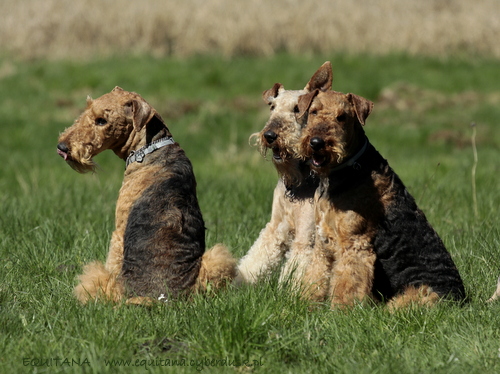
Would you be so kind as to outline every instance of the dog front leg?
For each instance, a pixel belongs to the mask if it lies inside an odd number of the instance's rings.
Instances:
[[[273,222],[269,222],[261,232],[258,238],[244,257],[239,261],[237,275],[235,279],[235,284],[248,283],[255,283],[261,278],[269,274],[273,268],[277,267],[283,256],[283,254],[287,249],[287,237],[290,231],[289,225],[285,222],[280,222],[278,225]]]
[[[284,266],[280,275],[280,283],[291,282],[294,288],[299,288],[302,283],[302,279],[308,265],[311,261],[314,247],[315,235],[314,208],[312,203],[305,202],[293,203],[293,211],[290,216],[294,219],[295,237],[291,243],[288,258]]]
[[[340,251],[336,251],[335,260],[333,267],[331,284],[330,287],[332,309],[341,306],[351,306],[357,301],[361,301],[371,297],[374,274],[374,267],[376,256],[372,249],[363,249],[352,247]]]
[[[268,275],[281,261],[290,244],[292,228],[287,215],[291,213],[285,207],[285,190],[283,184],[279,183],[275,189],[271,215],[271,219],[260,233],[257,239],[244,257],[239,261],[237,275],[234,282],[237,284],[246,283],[255,283],[262,277]]]
[[[305,269],[302,281],[303,288],[302,297],[308,300],[319,302],[324,301],[327,297],[330,281],[331,283],[331,275],[333,260],[332,254],[322,246],[320,242],[317,239],[311,256],[311,259]]]

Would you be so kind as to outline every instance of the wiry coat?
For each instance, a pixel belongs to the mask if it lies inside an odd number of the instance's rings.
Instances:
[[[397,175],[367,139],[362,127],[372,108],[372,103],[358,96],[331,91],[327,93],[318,92],[302,97],[299,102],[302,111],[309,110],[308,123],[301,140],[301,155],[310,159],[312,168],[318,172],[321,179],[315,200],[316,237],[315,258],[306,273],[306,281],[313,296],[323,298],[329,289],[332,305],[349,305],[355,300],[371,297],[390,302],[390,306],[397,307],[412,303],[431,304],[445,296],[459,301],[465,299],[465,291],[458,270],[443,243]]]
[[[323,179],[320,187],[318,197],[335,208],[334,214],[346,215],[349,210],[362,217],[363,227],[357,226],[347,228],[341,227],[343,236],[351,235],[358,238],[360,229],[370,233],[367,239],[368,248],[372,248],[375,257],[372,286],[370,292],[376,298],[387,301],[403,294],[408,287],[420,288],[427,285],[440,297],[449,297],[456,300],[464,299],[465,291],[458,271],[451,257],[437,233],[432,227],[401,180],[375,148],[369,143],[363,156],[358,159],[356,168],[350,167],[330,174],[327,179]]]
[[[75,295],[83,303],[96,299],[119,301],[125,298],[131,303],[143,303],[159,297],[177,296],[191,291],[204,289],[210,281],[217,288],[234,277],[236,262],[224,246],[218,244],[205,253],[205,227],[196,194],[196,183],[191,163],[178,143],[174,142],[170,132],[157,112],[139,95],[117,88],[96,100],[88,99],[86,111],[59,137],[58,152],[75,170],[82,172],[94,170],[93,156],[107,149],[112,149],[123,161],[133,154],[168,138],[167,144],[146,155],[142,160],[130,163],[126,168],[116,207],[116,228],[112,235],[108,256],[105,264],[96,261],[86,265],[75,289]]]
[[[270,107],[271,115],[264,128],[252,137],[256,139],[262,154],[272,153],[272,161],[280,177],[274,191],[270,221],[265,226],[245,256],[239,261],[236,283],[253,283],[269,274],[284,260],[284,264],[280,277],[280,281],[292,280],[295,284],[300,284],[299,280],[310,257],[314,243],[314,216],[313,197],[319,181],[317,177],[311,174],[307,163],[298,157],[296,147],[305,121],[298,119],[298,97],[315,89],[329,90],[332,82],[332,70],[330,62],[325,62],[315,73],[303,90],[285,90],[282,84],[276,83],[271,89],[264,91],[262,97]]]
[[[131,294],[157,296],[169,292],[175,296],[180,292],[192,288],[198,276],[205,247],[205,230],[204,223],[196,196],[196,183],[190,162],[181,148],[176,144],[158,150],[151,154],[139,168],[145,168],[153,177],[152,184],[144,188],[131,207],[124,234],[124,255],[122,273]],[[131,164],[128,169],[132,169],[137,165]]]

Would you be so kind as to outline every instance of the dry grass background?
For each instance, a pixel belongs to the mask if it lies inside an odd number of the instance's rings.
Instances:
[[[500,0],[356,0],[244,0],[146,0],[142,1],[120,0],[2,0],[0,7],[0,51],[25,58],[85,58],[122,53],[186,56],[209,53],[230,56],[245,54],[267,56],[284,51],[294,54],[303,53],[330,53],[335,51],[364,52],[374,53],[401,52],[430,55],[475,54],[500,58]]]

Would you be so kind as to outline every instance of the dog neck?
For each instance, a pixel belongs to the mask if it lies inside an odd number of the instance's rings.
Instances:
[[[298,201],[303,200],[310,199],[314,197],[314,193],[319,184],[319,176],[316,174],[311,172],[309,165],[306,161],[299,160],[296,167],[297,171],[297,179],[291,183],[287,183],[282,177],[285,187],[286,191],[285,196],[289,199],[293,201]]]
[[[343,162],[330,170],[329,173],[331,174],[341,170],[347,167],[351,167],[355,169],[355,170],[361,167],[357,161],[363,156],[367,149],[368,143],[369,143],[367,138],[365,137],[363,145],[358,152],[351,157],[346,160],[348,161]]]
[[[387,162],[366,138],[366,142],[362,147],[355,155],[347,160],[342,168],[337,167],[331,170],[326,178],[321,178],[320,186],[320,190],[324,192],[328,191],[329,194],[339,194],[343,191],[349,190],[359,183],[364,183],[364,178],[371,178],[372,172],[383,172],[388,166]]]
[[[172,136],[168,137],[161,138],[150,143],[138,149],[139,150],[132,151],[126,160],[126,167],[128,167],[131,163],[135,162],[142,163],[146,155],[150,154],[159,149],[164,147],[175,143],[175,142]]]
[[[136,162],[140,163],[143,162],[145,156],[167,145],[174,144],[175,142],[169,130],[159,115],[155,115],[145,126],[137,135],[143,141],[139,141],[132,150],[126,160],[126,167],[128,167],[130,163]]]

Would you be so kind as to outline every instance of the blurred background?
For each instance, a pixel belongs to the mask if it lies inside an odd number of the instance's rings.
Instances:
[[[145,0],[141,1],[121,0],[3,0],[0,5],[0,51],[27,58],[63,58],[76,59],[110,55],[120,53],[135,54],[152,53],[157,56],[188,56],[204,54],[215,54],[230,57],[238,55],[271,56],[279,51],[294,54],[343,52],[384,54],[390,52],[443,56],[452,54],[500,57],[500,2],[496,0],[390,0],[307,0],[248,0],[244,1],[218,0]]]

